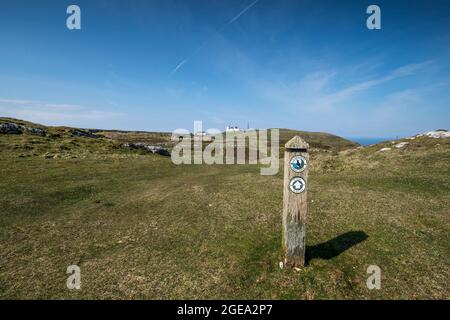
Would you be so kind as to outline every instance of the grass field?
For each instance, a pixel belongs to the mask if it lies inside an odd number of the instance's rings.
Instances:
[[[261,176],[257,165],[174,165],[168,157],[120,149],[114,140],[104,138],[94,139],[78,137],[42,137],[2,134],[0,138],[0,208],[0,297],[4,299],[173,299],[178,298],[237,299],[389,299],[450,298],[450,165],[450,139],[415,138],[406,148],[384,152],[377,151],[391,142],[360,149],[337,148],[332,152],[312,152],[308,191],[307,266],[300,270],[280,269],[281,249],[282,167],[277,176]],[[382,271],[382,289],[369,291],[366,286],[368,265],[378,265]],[[81,290],[66,289],[67,267],[73,263],[81,267]]]

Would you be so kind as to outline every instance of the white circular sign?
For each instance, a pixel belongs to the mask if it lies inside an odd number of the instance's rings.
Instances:
[[[290,165],[291,169],[295,172],[302,172],[306,169],[307,165],[307,163],[306,159],[302,156],[294,156],[290,161]]]
[[[302,193],[306,188],[306,183],[303,178],[299,177],[296,177],[292,178],[289,184],[290,190],[294,193],[299,194],[297,193]]]

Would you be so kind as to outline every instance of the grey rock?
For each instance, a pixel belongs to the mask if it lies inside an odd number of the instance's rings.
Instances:
[[[42,129],[38,128],[24,127],[24,129],[28,132],[32,134],[43,136],[47,135],[46,134],[46,131]]]
[[[0,133],[11,134],[21,134],[23,131],[23,127],[14,123],[0,123]]]
[[[0,123],[0,133],[13,134],[22,134],[23,132],[27,132],[36,135],[44,136],[46,135],[46,131],[42,129],[39,128],[27,127],[14,123],[10,123],[6,122],[8,123]]]
[[[438,129],[440,130],[431,131],[424,133],[416,135],[416,137],[424,137],[424,136],[437,139],[446,138],[450,138],[450,132],[444,129]]]
[[[74,130],[70,132],[72,133],[72,135],[80,137],[99,138],[99,136],[92,133],[88,131]]]
[[[152,153],[157,154],[164,156],[170,156],[170,152],[166,149],[160,146],[150,145],[143,143],[126,143],[122,145],[122,147],[132,149],[140,149],[148,151]]]
[[[394,146],[394,147],[398,149],[400,149],[405,147],[410,144],[408,143],[410,142],[402,142],[397,144]]]

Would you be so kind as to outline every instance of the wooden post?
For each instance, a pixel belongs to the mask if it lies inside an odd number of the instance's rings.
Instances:
[[[282,219],[283,227],[283,241],[284,265],[289,266],[302,267],[305,263],[305,246],[306,224],[307,202],[307,184],[309,160],[308,145],[302,138],[296,136],[285,144],[284,167],[283,211]]]

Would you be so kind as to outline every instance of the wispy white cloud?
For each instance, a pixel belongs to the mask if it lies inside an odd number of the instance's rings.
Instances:
[[[375,110],[375,117],[383,119],[390,117],[401,117],[403,113],[408,112],[412,109],[419,110],[428,106],[427,101],[429,97],[433,96],[444,87],[448,86],[448,83],[439,82],[437,83],[422,87],[413,89],[406,89],[393,92],[390,93],[385,96],[381,104],[379,104]]]
[[[416,103],[423,101],[422,94],[418,90],[406,89],[407,90],[398,91],[390,94],[386,96],[386,102],[387,104],[391,104],[398,105],[399,103],[408,105]]]
[[[23,106],[39,108],[60,109],[75,110],[83,108],[79,105],[71,104],[62,104],[48,103],[36,100],[11,99],[1,98],[0,99],[0,104],[6,105],[17,106]]]
[[[419,103],[423,102],[423,92],[418,90],[407,89],[405,90],[397,91],[389,94],[385,96],[382,103],[378,107],[375,111],[375,114],[378,119],[385,119],[388,115],[392,115],[394,111],[399,110],[403,110],[407,107],[410,107]]]
[[[105,111],[89,108],[74,104],[60,103],[51,103],[34,100],[0,98],[0,115],[10,117],[24,119],[45,124],[56,124],[61,125],[82,124],[83,122],[98,121],[114,117],[118,117],[123,115],[122,113]]]
[[[307,75],[299,81],[286,85],[282,84],[264,83],[260,89],[265,96],[278,102],[289,109],[296,110],[300,108],[305,111],[312,112],[325,112],[334,109],[340,104],[379,85],[401,78],[414,75],[425,70],[434,63],[433,59],[415,64],[409,64],[395,69],[386,75],[377,77],[371,79],[347,86],[338,90],[332,90],[330,85],[335,78],[339,78],[339,72],[336,70],[315,72]]]
[[[371,89],[371,88],[396,79],[412,75],[423,70],[433,62],[431,60],[416,64],[411,64],[400,67],[396,69],[389,74],[388,75],[370,80],[356,84],[333,93],[324,97],[319,101],[322,105],[322,108],[326,108],[331,107],[336,104],[350,98],[355,95]]]
[[[326,87],[332,79],[336,76],[337,72],[335,71],[318,71],[320,72],[315,72],[307,75],[300,83],[300,86],[305,88],[305,90],[311,91],[320,91]]]
[[[0,103],[3,103],[17,105],[31,104],[36,103],[36,101],[30,100],[11,99],[10,99],[0,98]]]

